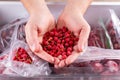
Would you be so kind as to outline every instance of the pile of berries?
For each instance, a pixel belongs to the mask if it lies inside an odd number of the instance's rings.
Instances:
[[[64,27],[60,29],[55,28],[45,33],[43,39],[42,46],[44,51],[46,51],[46,52],[54,57],[56,57],[60,59],[61,60],[65,59],[70,55],[72,54],[73,48],[77,43],[78,42],[78,38],[73,34],[74,33],[70,31],[65,27]]]
[[[23,62],[30,64],[32,63],[32,59],[31,58],[26,51],[26,50],[20,47],[15,54],[15,57],[14,55],[13,60]]]

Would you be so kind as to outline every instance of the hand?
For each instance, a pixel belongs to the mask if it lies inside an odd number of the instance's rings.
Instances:
[[[33,52],[34,53],[41,58],[51,63],[54,63],[54,58],[50,55],[44,51],[43,50],[41,45],[43,36],[45,32],[46,32],[54,27],[55,27],[55,21],[52,15],[48,9],[47,6],[43,9],[45,10],[39,11],[41,10],[35,11],[34,12],[30,14],[30,17],[25,27],[26,39],[27,42],[30,48]]]
[[[63,67],[69,64],[70,64],[75,61],[75,59],[82,53],[85,48],[87,44],[87,42],[89,35],[90,31],[90,27],[86,20],[84,18],[81,12],[78,8],[76,8],[72,9],[74,8],[70,6],[66,6],[59,18],[58,21],[57,25],[58,27],[59,28],[65,26],[71,31],[78,37],[79,37],[79,40],[77,45],[76,45],[74,50],[70,56],[68,56],[68,58],[59,62],[60,63],[55,64],[55,66],[56,68]]]

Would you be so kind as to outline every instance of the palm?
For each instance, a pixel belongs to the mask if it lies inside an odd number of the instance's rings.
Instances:
[[[73,47],[75,47],[74,50],[70,56],[67,56],[69,57],[65,60],[62,60],[57,67],[64,67],[66,65],[70,64],[75,61],[75,60],[81,53],[84,49],[87,44],[87,42],[90,30],[90,26],[89,25],[80,13],[78,14],[77,15],[75,11],[75,13],[73,12],[74,13],[69,13],[69,10],[68,12],[64,11],[63,12],[60,16],[58,20],[58,27],[62,27],[65,26],[71,31],[78,37],[79,37],[79,39],[78,44]]]
[[[30,48],[33,52],[34,53],[41,58],[51,63],[54,63],[54,58],[48,54],[44,51],[43,50],[41,45],[43,36],[45,32],[49,31],[48,30],[53,28],[54,26],[55,28],[54,24],[55,24],[53,16],[49,13],[45,14],[42,15],[42,13],[36,17],[36,15],[34,15],[30,16],[29,21],[28,20],[27,24],[25,28],[26,38],[27,42],[30,47]]]

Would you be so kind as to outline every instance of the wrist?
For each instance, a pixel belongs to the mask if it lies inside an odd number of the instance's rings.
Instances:
[[[33,14],[42,12],[48,9],[46,4],[45,1],[46,0],[28,0],[30,1],[26,0],[21,0],[21,1],[31,16]]]
[[[44,12],[49,11],[49,10],[45,2],[44,2],[41,4],[35,5],[34,7],[30,9],[29,13],[31,14],[29,15],[36,14],[40,14]]]
[[[88,7],[93,0],[67,0],[67,6],[71,7],[71,9],[74,9],[81,12],[81,13],[83,16],[86,11]]]
[[[39,6],[33,8],[35,9],[31,9],[29,12],[30,15],[37,15],[35,16],[39,15],[44,14],[48,12],[49,12],[49,10],[47,6],[45,5],[44,5],[41,7]]]
[[[65,11],[70,14],[71,13],[75,13],[76,14],[77,13],[81,15],[82,17],[84,14],[81,9],[78,5],[74,5],[70,3],[67,3],[67,4],[64,9],[64,11]]]

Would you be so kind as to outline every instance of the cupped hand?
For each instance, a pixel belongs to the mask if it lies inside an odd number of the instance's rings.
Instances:
[[[79,37],[78,43],[74,46],[74,50],[71,55],[66,58],[68,59],[63,60],[56,64],[55,65],[56,69],[57,68],[63,67],[70,64],[75,61],[77,57],[81,54],[82,54],[82,53],[85,49],[86,48],[89,35],[90,31],[90,27],[86,20],[84,18],[82,14],[78,8],[74,8],[74,10],[72,7],[68,6],[67,5],[58,19],[57,23],[57,27],[60,28],[64,26],[65,26],[71,31],[78,37]]]
[[[55,27],[55,22],[54,18],[48,9],[49,8],[45,8],[43,12],[43,10],[41,11],[36,11],[31,14],[30,13],[30,17],[25,27],[26,39],[27,42],[30,48],[33,52],[34,53],[41,58],[51,63],[54,63],[54,58],[43,50],[41,45],[43,36],[45,32],[46,32]]]

